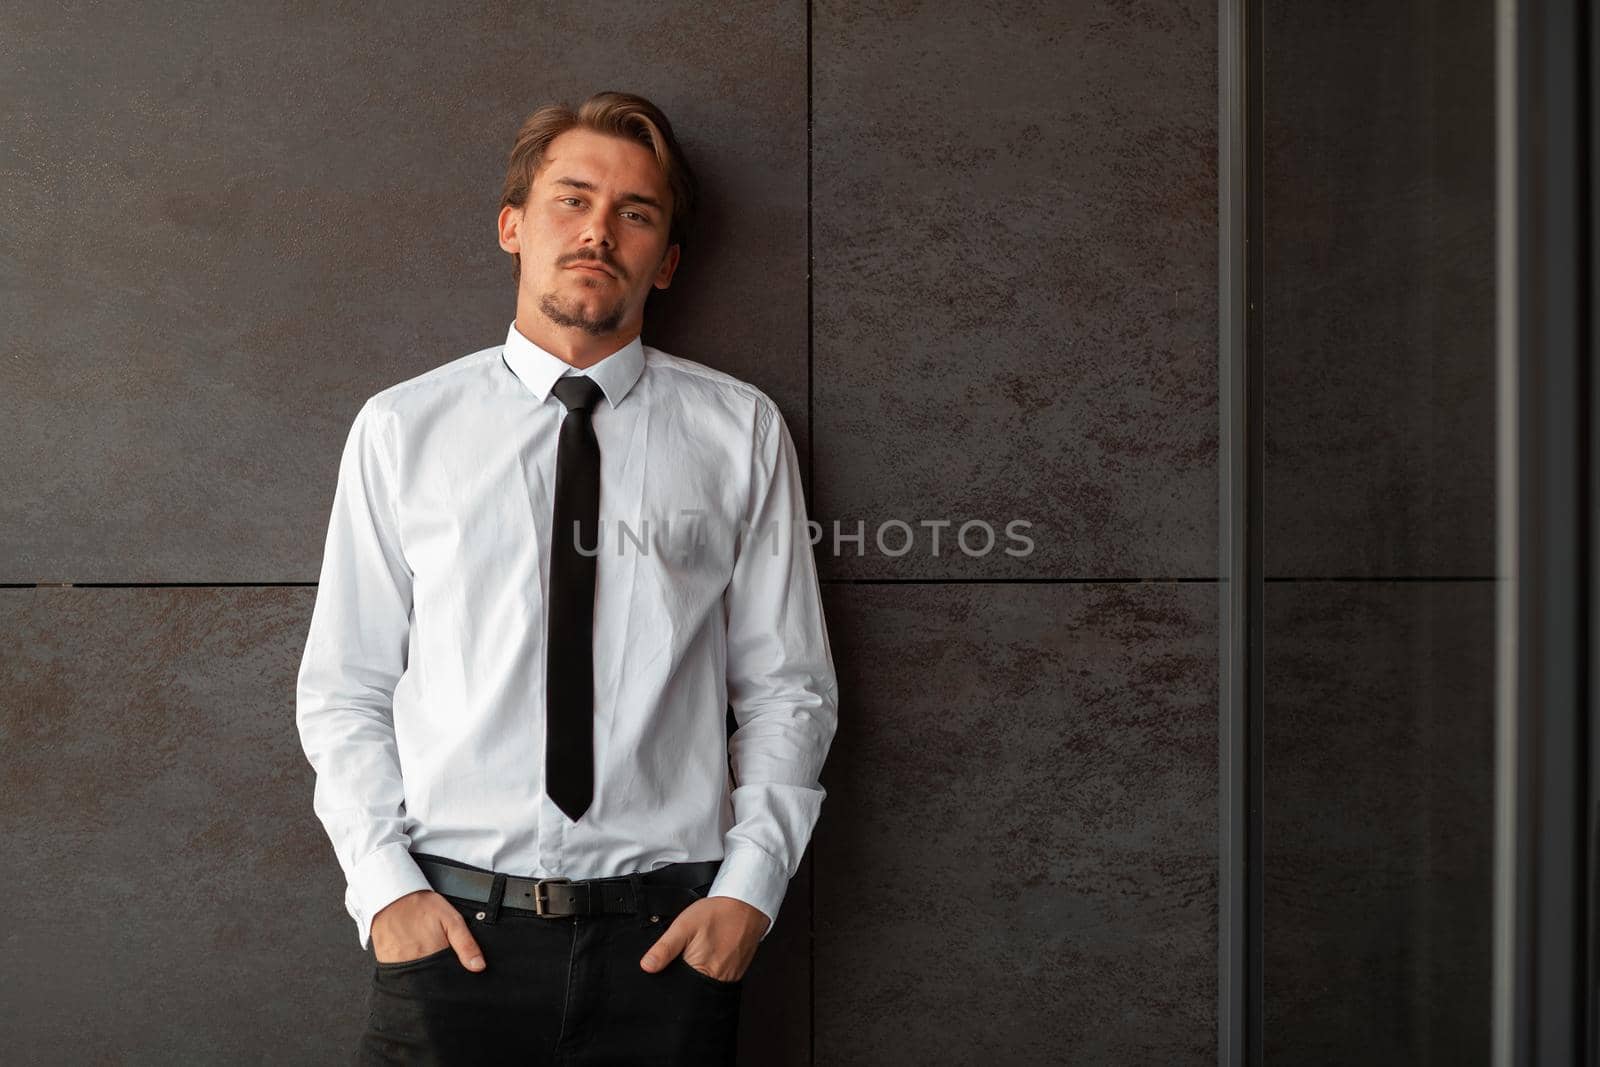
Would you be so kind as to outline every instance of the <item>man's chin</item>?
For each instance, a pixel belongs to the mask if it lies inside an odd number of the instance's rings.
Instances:
[[[584,305],[588,302],[564,302],[555,298],[554,294],[547,294],[536,304],[539,310],[552,324],[565,328],[574,328],[598,336],[612,332],[620,325],[622,318],[622,309],[592,309]]]

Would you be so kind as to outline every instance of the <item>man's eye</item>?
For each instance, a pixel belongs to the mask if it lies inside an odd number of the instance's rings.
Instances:
[[[624,214],[630,215],[639,220],[645,222],[649,221],[646,217],[639,213],[629,211]]]
[[[565,203],[569,202],[574,203],[579,203],[576,197],[561,197],[561,202]]]

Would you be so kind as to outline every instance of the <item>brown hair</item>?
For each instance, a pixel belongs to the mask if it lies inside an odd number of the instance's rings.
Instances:
[[[672,206],[668,243],[684,246],[697,204],[698,183],[685,155],[675,139],[670,122],[658,107],[642,96],[615,91],[601,91],[589,97],[575,110],[563,104],[541,106],[523,121],[509,155],[500,208],[524,206],[548,145],[559,135],[577,127],[638,141],[652,150],[672,193]],[[520,254],[514,253],[513,277],[520,279]]]

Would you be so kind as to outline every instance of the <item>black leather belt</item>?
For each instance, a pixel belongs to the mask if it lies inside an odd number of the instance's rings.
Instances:
[[[494,872],[442,857],[413,852],[412,856],[435,891],[445,896],[486,905],[486,919],[493,921],[502,907],[517,912],[552,918],[603,913],[675,914],[700,896],[693,891],[712,882],[721,864],[721,859],[670,864],[652,871],[579,881],[560,877],[539,879]]]

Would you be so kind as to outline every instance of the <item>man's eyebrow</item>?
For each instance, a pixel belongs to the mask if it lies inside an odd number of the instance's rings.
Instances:
[[[625,193],[618,197],[618,202],[632,202],[646,205],[664,212],[665,208],[657,199],[641,193]],[[592,191],[597,188],[594,184],[585,180],[568,177],[553,178],[552,184],[561,185]]]

